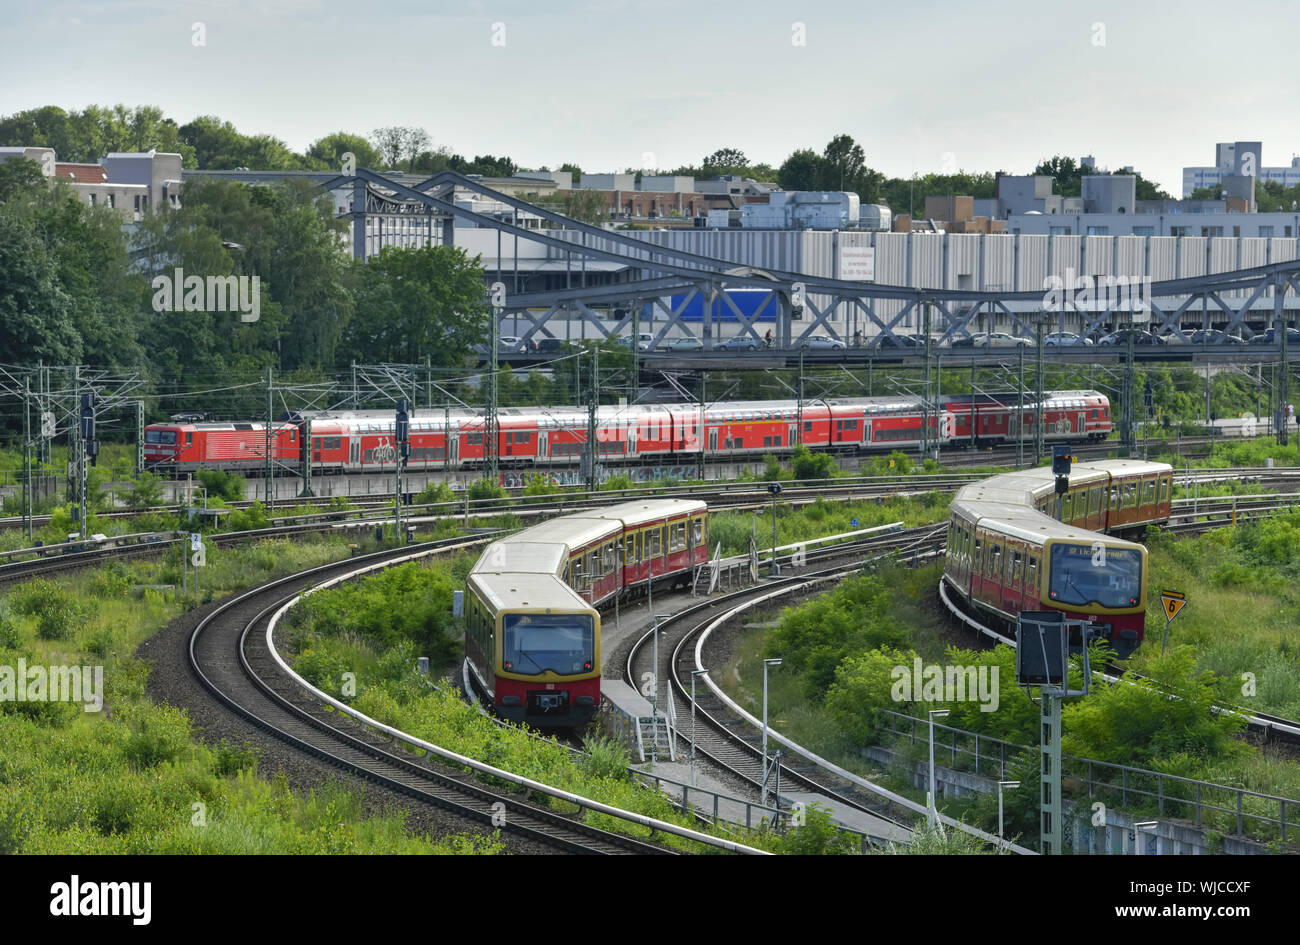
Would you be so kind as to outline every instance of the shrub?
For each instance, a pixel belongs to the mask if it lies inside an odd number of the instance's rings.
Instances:
[[[446,503],[455,501],[455,495],[452,489],[444,482],[429,482],[416,496],[413,501],[416,504],[423,504]]]
[[[136,478],[126,496],[126,505],[132,509],[138,509],[149,508],[161,505],[163,492],[161,482],[158,477],[149,472],[144,471]]]
[[[473,483],[467,490],[468,497],[472,500],[481,500],[505,497],[505,491],[498,483],[486,478],[482,478]]]
[[[242,476],[214,469],[198,471],[195,475],[196,479],[206,490],[210,497],[216,497],[229,501],[239,501],[244,499],[246,495],[246,481]]]

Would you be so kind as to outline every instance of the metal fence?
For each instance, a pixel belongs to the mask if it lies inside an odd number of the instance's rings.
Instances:
[[[1205,828],[1265,842],[1276,841],[1295,843],[1300,837],[1300,800],[1287,798],[1126,765],[1062,754],[1062,787],[1068,794],[1102,801],[1116,807],[1154,813],[1161,817],[1188,822],[1199,828]],[[953,769],[1005,781],[1008,763],[1019,755],[1037,753],[1038,747],[1015,743],[935,723],[935,762],[942,760]],[[877,714],[885,724],[879,728],[881,742],[919,744],[929,750],[929,720],[878,708]]]

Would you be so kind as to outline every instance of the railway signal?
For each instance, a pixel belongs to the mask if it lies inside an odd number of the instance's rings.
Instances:
[[[772,542],[771,575],[775,576],[780,574],[779,564],[777,562],[777,538],[776,505],[777,497],[782,493],[782,486],[778,483],[773,482],[767,486],[767,490],[772,495],[773,537]]]
[[[1055,483],[1055,493],[1059,496],[1064,495],[1068,490],[1069,485],[1068,480],[1074,458],[1069,453],[1069,447],[1056,444],[1053,449],[1052,471],[1056,478]]]

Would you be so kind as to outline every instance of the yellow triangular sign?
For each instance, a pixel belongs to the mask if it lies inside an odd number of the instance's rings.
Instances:
[[[1179,613],[1187,603],[1185,595],[1179,592],[1169,591],[1161,591],[1161,598],[1165,613],[1168,621],[1172,621]]]

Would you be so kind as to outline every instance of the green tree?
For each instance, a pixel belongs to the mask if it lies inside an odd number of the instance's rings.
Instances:
[[[788,191],[797,191],[816,190],[819,185],[819,175],[821,164],[821,157],[812,149],[800,149],[792,153],[782,164],[778,172],[778,180],[782,188]]]
[[[307,155],[323,169],[338,170],[342,166],[343,154],[351,152],[356,158],[356,167],[374,169],[381,165],[381,157],[378,151],[362,136],[340,131],[325,136],[312,143],[308,148]]]
[[[437,246],[412,249],[386,248],[365,262],[354,261],[350,278],[355,298],[355,315],[345,331],[345,348],[357,361],[418,363],[429,357],[434,365],[447,366],[458,364],[475,343],[481,343],[487,331],[487,310],[481,267],[459,248]]]

